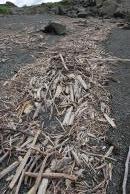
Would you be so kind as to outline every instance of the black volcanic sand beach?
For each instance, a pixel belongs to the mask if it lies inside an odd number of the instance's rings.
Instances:
[[[130,62],[123,62],[115,65],[111,65],[111,68],[113,72],[112,77],[113,77],[115,81],[111,81],[109,87],[112,97],[112,112],[117,124],[117,129],[112,129],[108,130],[108,143],[115,146],[116,150],[115,148],[114,157],[118,160],[114,163],[113,170],[113,174],[112,179],[108,192],[110,194],[121,194],[122,192],[122,186],[125,166],[125,162],[127,157],[128,149],[130,145]],[[125,59],[130,59],[130,30],[126,30],[118,28],[117,28],[113,30],[112,31],[110,35],[110,36],[105,44],[105,48],[108,53],[112,56],[115,57],[119,57]],[[130,171],[129,174],[127,186],[127,193],[129,194],[130,192]]]

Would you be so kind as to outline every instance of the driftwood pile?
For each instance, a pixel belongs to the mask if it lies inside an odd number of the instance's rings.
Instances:
[[[85,29],[81,32],[65,38],[56,46],[45,52],[44,59],[36,64],[28,66],[18,72],[16,76],[12,78],[11,82],[7,82],[4,84],[8,91],[10,90],[10,97],[3,102],[8,111],[3,112],[0,129],[1,139],[0,163],[8,160],[7,165],[0,173],[0,178],[6,180],[7,184],[3,189],[2,193],[11,193],[19,194],[21,189],[23,193],[34,194],[48,194],[71,193],[75,194],[92,193],[106,193],[108,183],[111,178],[112,165],[110,161],[115,160],[110,156],[113,150],[113,146],[109,147],[105,142],[105,133],[109,123],[112,127],[116,127],[114,120],[110,117],[109,100],[109,94],[105,89],[104,84],[106,81],[106,77],[109,72],[107,67],[104,61],[91,61],[92,58],[101,58],[101,50],[96,46],[95,41],[104,39],[110,29],[106,26],[96,29],[93,27]]]

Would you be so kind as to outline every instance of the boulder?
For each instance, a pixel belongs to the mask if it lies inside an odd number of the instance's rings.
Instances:
[[[62,35],[66,34],[66,26],[62,24],[55,22],[51,22],[46,26],[45,27],[43,31],[43,32],[48,33],[50,33],[58,35]]]
[[[125,25],[124,23],[123,29],[126,30],[130,30],[130,23],[126,23]]]
[[[89,0],[88,6],[95,6],[96,4],[96,0]]]
[[[95,6],[91,7],[90,8],[90,16],[94,16],[98,15],[98,8]]]
[[[52,7],[50,10],[50,12],[58,15],[65,15],[66,13],[66,11],[64,7],[60,6],[54,6],[56,7]]]
[[[90,13],[88,9],[84,8],[80,8],[78,11],[77,16],[80,18],[86,18],[89,14]]]
[[[114,14],[114,17],[119,18],[125,18],[126,16],[126,12],[124,8],[120,5],[117,9]]]
[[[48,11],[50,12],[57,15],[59,14],[59,8],[57,6],[52,8]]]
[[[127,21],[130,25],[130,12],[127,12],[127,17],[126,15]]]
[[[78,15],[79,18],[86,18],[88,16],[88,12],[84,11],[86,12],[79,12]]]
[[[104,1],[105,0],[96,0],[96,5],[98,8],[102,6]]]
[[[65,7],[64,9],[62,6],[59,6],[58,9],[58,14],[61,15],[65,15],[66,13]]]
[[[72,18],[77,18],[77,12],[74,10],[70,10],[72,11],[67,11],[67,16],[71,17]]]
[[[6,4],[7,6],[12,7],[17,7],[15,4],[9,1],[7,1]]]
[[[111,17],[112,15],[113,17],[118,7],[118,3],[116,1],[110,0],[105,0],[103,3],[102,7],[99,9],[99,13],[101,16],[105,15]]]

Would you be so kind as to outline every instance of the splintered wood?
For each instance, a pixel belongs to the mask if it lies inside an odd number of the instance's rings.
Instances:
[[[108,24],[96,20],[88,27],[78,31],[79,26],[75,34],[66,36],[63,40],[59,41],[57,45],[49,49],[44,53],[43,58],[37,62],[37,64],[28,65],[19,71],[16,76],[11,79],[6,85],[10,101],[11,107],[8,112],[5,111],[1,117],[1,122],[0,129],[1,137],[0,164],[8,159],[7,167],[0,172],[0,179],[6,178],[7,184],[7,191],[18,194],[22,187],[26,189],[28,194],[41,194],[45,193],[49,194],[56,193],[54,194],[62,193],[67,194],[100,193],[105,194],[108,183],[111,177],[112,166],[111,161],[113,161],[112,154],[114,147],[106,146],[105,139],[105,132],[110,124],[114,129],[116,125],[110,114],[109,101],[109,94],[103,86],[109,72],[107,65],[101,60],[90,60],[94,58],[101,59],[102,50],[96,44],[97,40],[103,40],[109,32]],[[99,30],[95,29],[95,22],[98,22]],[[9,106],[8,101],[4,100],[5,107]]]

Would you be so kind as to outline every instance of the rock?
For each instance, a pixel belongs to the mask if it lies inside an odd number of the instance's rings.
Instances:
[[[90,15],[93,16],[99,15],[98,14],[98,8],[95,6],[91,7],[90,8]]]
[[[96,0],[89,0],[88,6],[96,6]]]
[[[127,17],[126,15],[127,21],[130,25],[130,12],[127,12]]]
[[[54,14],[58,15],[59,13],[59,8],[58,7],[54,7],[49,10],[49,11]]]
[[[118,7],[118,3],[117,5],[116,1],[110,0],[105,0],[103,3],[102,7],[99,9],[99,15],[104,16],[102,15],[106,15],[110,17],[113,16],[114,16],[115,13]]]
[[[88,14],[85,10],[85,12],[79,12],[78,15],[79,18],[85,18],[89,15]]]
[[[67,11],[67,16],[68,16],[72,18],[77,18],[77,12],[74,10],[70,11]]]
[[[77,17],[78,16],[80,18],[86,18],[89,14],[90,13],[89,10],[88,10],[84,8],[80,8],[78,11]]]
[[[65,15],[66,14],[66,10],[61,6],[59,6],[58,9],[58,14],[61,15]]]
[[[48,33],[52,33],[58,35],[62,35],[66,34],[66,26],[62,24],[55,22],[51,22],[44,28],[43,32]]]
[[[123,29],[126,30],[130,30],[130,23],[126,23],[125,25],[124,23]]]
[[[126,14],[126,12],[122,6],[121,6],[119,7],[118,7],[114,14],[114,17],[119,18],[125,18]]]
[[[51,7],[50,12],[58,15],[65,15],[66,14],[66,10],[61,6],[56,6],[52,8]]]
[[[103,4],[104,0],[96,0],[96,5],[99,9]]]
[[[17,7],[14,3],[7,1],[6,4],[7,6],[12,7]]]

